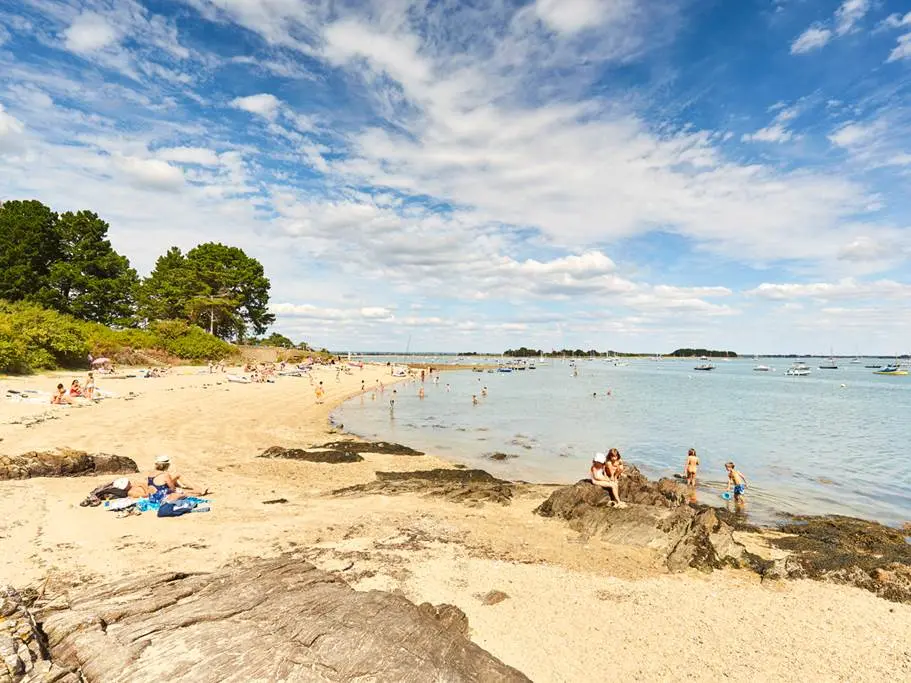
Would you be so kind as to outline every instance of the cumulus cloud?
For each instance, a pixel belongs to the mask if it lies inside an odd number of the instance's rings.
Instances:
[[[116,165],[132,184],[142,189],[166,191],[176,191],[184,184],[184,176],[180,169],[161,160],[126,156],[115,159]]]
[[[831,39],[833,35],[831,30],[818,26],[811,26],[793,41],[790,50],[791,54],[805,54],[824,47]]]
[[[860,22],[870,9],[871,4],[870,0],[845,0],[836,11],[835,16],[835,31],[837,35],[844,35],[854,30],[858,22]]]
[[[573,34],[585,29],[592,29],[608,21],[619,19],[633,12],[636,4],[630,0],[536,0],[533,7],[536,14],[550,29],[560,33]]]
[[[79,53],[89,53],[116,44],[119,40],[119,32],[102,16],[94,12],[82,12],[64,32],[64,42],[67,49]]]
[[[23,123],[13,116],[5,111],[3,104],[0,102],[0,154],[17,152],[22,149],[22,136],[25,131],[25,127]]]
[[[907,33],[899,37],[897,46],[891,51],[887,60],[888,62],[892,62],[905,59],[911,59],[911,33]]]
[[[259,94],[236,98],[230,102],[230,106],[237,109],[261,116],[267,119],[272,120],[276,118],[282,101],[270,93],[261,93]]]

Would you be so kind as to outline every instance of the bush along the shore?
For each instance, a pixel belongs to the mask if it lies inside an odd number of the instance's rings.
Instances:
[[[223,359],[236,353],[236,347],[182,320],[167,320],[154,322],[144,329],[133,328],[117,329],[98,323],[79,320],[35,304],[23,302],[12,303],[0,300],[0,374],[22,374],[58,368],[74,368],[86,365],[88,356],[107,357],[117,360],[118,356],[146,352],[156,352],[187,360]]]

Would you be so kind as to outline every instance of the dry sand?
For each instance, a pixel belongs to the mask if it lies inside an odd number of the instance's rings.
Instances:
[[[170,454],[176,471],[213,491],[213,512],[163,520],[149,514],[121,519],[99,508],[80,508],[77,503],[104,477],[0,482],[0,582],[20,586],[48,583],[49,593],[76,583],[159,569],[206,570],[240,558],[292,552],[342,576],[358,589],[402,589],[411,600],[454,603],[467,612],[474,641],[537,681],[731,679],[849,681],[911,679],[911,606],[884,601],[858,589],[805,581],[761,585],[753,574],[734,571],[669,575],[658,567],[650,551],[583,540],[562,523],[530,514],[547,494],[547,487],[534,488],[509,505],[473,507],[415,496],[326,497],[332,489],[373,480],[374,471],[448,467],[435,457],[366,455],[363,463],[335,465],[256,459],[268,446],[302,447],[335,439],[327,421],[331,407],[379,379],[389,382],[386,368],[368,366],[337,379],[333,369],[315,371],[327,389],[326,404],[317,406],[309,379],[282,377],[274,384],[240,385],[184,367],[168,378],[99,380],[99,386],[121,397],[81,409],[0,402],[0,452],[11,454],[60,446],[128,455],[146,469],[160,453]],[[0,387],[50,389],[63,375],[0,380]],[[495,589],[510,596],[497,604],[485,605],[480,598]],[[264,505],[262,501],[286,497],[287,504]],[[27,426],[38,415],[52,418]]]

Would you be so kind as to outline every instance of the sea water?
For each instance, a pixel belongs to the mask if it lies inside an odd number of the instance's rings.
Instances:
[[[720,494],[726,485],[725,462],[732,460],[748,480],[746,513],[755,521],[766,522],[781,514],[847,514],[897,525],[911,519],[911,376],[878,376],[861,364],[844,363],[838,370],[817,369],[815,362],[810,377],[786,377],[787,361],[764,360],[774,371],[754,372],[755,360],[718,361],[714,371],[696,371],[694,360],[635,360],[618,367],[604,360],[549,360],[535,369],[508,373],[442,372],[436,385],[428,373],[423,381],[395,385],[394,409],[389,409],[394,385],[372,398],[372,391],[347,402],[334,415],[346,430],[364,437],[399,442],[503,477],[543,483],[570,483],[586,476],[594,452],[618,447],[625,461],[636,465],[650,478],[682,473],[688,447],[696,448],[700,461],[698,497],[701,502],[723,506]],[[512,456],[501,462],[489,458],[494,452]]]

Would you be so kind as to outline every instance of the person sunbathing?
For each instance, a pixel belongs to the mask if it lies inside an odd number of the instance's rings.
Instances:
[[[178,499],[182,494],[187,494],[203,496],[209,493],[208,489],[202,490],[184,480],[180,474],[169,472],[170,460],[167,455],[157,456],[155,463],[155,471],[144,473],[145,482],[131,483],[128,495],[132,497],[148,497],[159,502]],[[177,494],[179,488],[182,493]]]
[[[58,383],[56,393],[51,398],[51,404],[55,405],[68,404],[72,404],[73,402],[67,393],[66,389],[62,383]]]
[[[74,379],[71,384],[69,391],[69,395],[72,397],[82,397],[83,393],[78,379]]]

